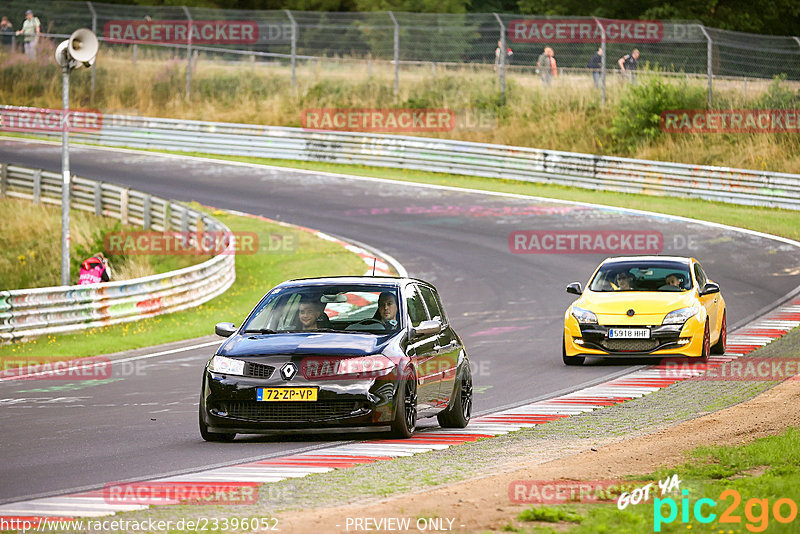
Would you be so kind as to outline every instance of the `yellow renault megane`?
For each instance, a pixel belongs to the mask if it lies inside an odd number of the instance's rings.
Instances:
[[[691,357],[706,362],[710,353],[721,354],[725,351],[727,324],[725,303],[719,285],[708,279],[699,262],[693,258],[658,256],[608,258],[600,264],[584,291],[578,281],[567,285],[567,292],[580,296],[567,310],[565,316],[562,356],[565,365],[582,365],[587,356],[602,357]]]

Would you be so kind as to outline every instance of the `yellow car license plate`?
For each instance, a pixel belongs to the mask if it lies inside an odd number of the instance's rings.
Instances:
[[[317,401],[318,388],[312,387],[278,387],[276,388],[258,388],[257,393],[257,401]]]

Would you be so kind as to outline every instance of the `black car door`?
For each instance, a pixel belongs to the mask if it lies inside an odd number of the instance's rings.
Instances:
[[[427,308],[430,317],[441,321],[443,327],[437,338],[435,362],[435,367],[440,376],[437,403],[442,404],[447,403],[452,394],[454,385],[459,353],[461,349],[461,343],[453,330],[449,325],[438,295],[434,288],[420,284],[419,289]]]
[[[438,334],[423,336],[410,340],[408,346],[408,354],[414,363],[417,372],[418,400],[418,410],[430,409],[437,404],[440,376],[436,368],[436,361],[438,342]],[[409,284],[406,288],[406,308],[408,316],[408,323],[412,326],[418,326],[424,321],[429,319],[423,301],[416,284]]]

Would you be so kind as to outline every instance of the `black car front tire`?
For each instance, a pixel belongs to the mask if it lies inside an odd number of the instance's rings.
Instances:
[[[400,381],[395,401],[395,416],[391,426],[391,434],[395,437],[404,439],[412,436],[416,428],[417,406],[416,380],[412,370],[408,370],[403,376]]]
[[[210,432],[203,419],[203,408],[201,403],[199,414],[199,422],[200,434],[205,441],[214,442],[229,442],[233,441],[236,435],[235,433],[220,433]]]
[[[443,428],[465,428],[468,424],[471,417],[472,401],[472,378],[469,363],[465,361],[462,377],[458,384],[455,395],[452,397],[448,408],[437,414],[439,425]]]

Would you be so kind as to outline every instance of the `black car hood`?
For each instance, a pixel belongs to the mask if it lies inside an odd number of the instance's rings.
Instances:
[[[221,346],[217,354],[224,356],[267,355],[281,354],[359,356],[379,353],[392,340],[392,336],[382,336],[352,333],[335,333],[321,332],[317,333],[248,334],[234,335]]]

